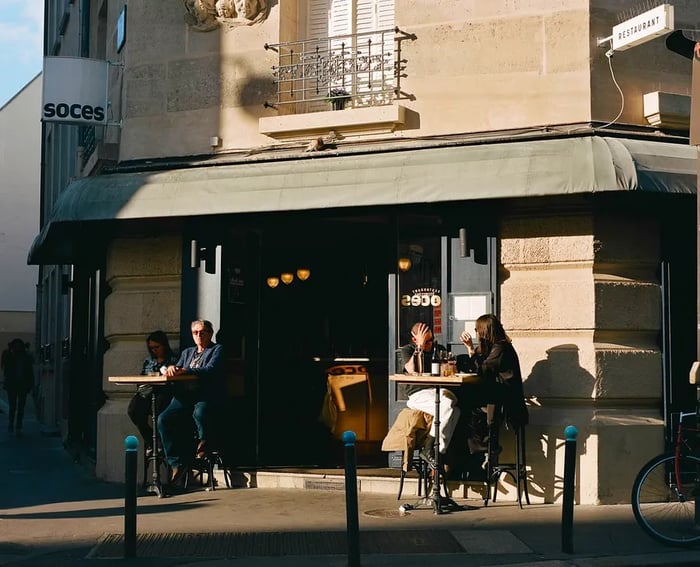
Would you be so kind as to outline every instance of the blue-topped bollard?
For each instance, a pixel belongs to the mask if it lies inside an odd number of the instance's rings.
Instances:
[[[348,554],[348,567],[360,567],[359,529],[358,508],[357,480],[356,467],[356,451],[355,447],[356,435],[353,431],[345,431],[342,435],[342,440],[345,447],[345,482],[346,504],[347,532]]]
[[[125,449],[125,509],[124,532],[124,557],[136,557],[136,512],[137,490],[137,463],[139,442],[136,436],[131,435],[126,437],[124,441]]]
[[[565,441],[564,476],[562,518],[562,552],[567,553],[573,553],[573,517],[575,482],[576,456],[576,441],[578,434],[578,430],[574,425],[569,425],[564,429]]]

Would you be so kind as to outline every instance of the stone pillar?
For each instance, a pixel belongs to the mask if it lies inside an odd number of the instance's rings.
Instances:
[[[561,500],[565,426],[574,425],[579,429],[576,502],[589,504],[627,502],[634,475],[643,462],[663,449],[663,421],[657,408],[661,393],[661,354],[657,339],[660,329],[659,232],[655,222],[639,227],[639,220],[600,213],[586,212],[568,215],[512,216],[503,220],[501,228],[501,319],[520,356],[526,395],[533,397],[530,409],[531,423],[527,430],[528,464],[532,470],[532,495],[550,503]]]
[[[126,414],[127,406],[136,389],[132,386],[118,386],[108,381],[109,376],[140,374],[142,362],[148,355],[145,342],[146,336],[156,330],[163,330],[168,336],[173,350],[178,351],[182,256],[180,236],[164,236],[115,240],[111,243],[107,254],[106,279],[111,291],[105,302],[105,338],[110,346],[104,357],[103,388],[108,399],[98,414],[96,476],[106,481],[123,482],[123,440],[126,435],[138,433]]]

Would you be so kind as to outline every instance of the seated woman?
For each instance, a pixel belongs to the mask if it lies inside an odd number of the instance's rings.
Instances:
[[[152,401],[151,396],[155,391],[156,401],[156,410],[158,414],[169,405],[172,396],[169,386],[154,386],[143,384],[138,387],[137,392],[128,405],[127,414],[142,436],[147,457],[153,454]],[[171,348],[166,334],[162,331],[158,330],[147,336],[146,343],[149,355],[143,362],[140,375],[147,375],[154,372],[160,372],[161,367],[174,364],[177,358]]]
[[[469,353],[468,366],[482,377],[483,397],[487,403],[502,404],[506,419],[514,426],[525,425],[530,421],[525,401],[521,371],[518,356],[501,323],[495,315],[485,313],[476,320],[475,331],[478,338],[478,346],[475,346],[471,335],[466,331],[459,337]]]

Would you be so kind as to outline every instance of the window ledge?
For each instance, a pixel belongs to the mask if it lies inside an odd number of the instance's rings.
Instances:
[[[259,131],[263,134],[281,141],[288,141],[306,139],[310,137],[327,134],[331,129],[342,135],[377,134],[393,132],[396,128],[405,125],[405,107],[398,105],[392,105],[362,108],[351,108],[342,110],[263,117],[259,119]]]

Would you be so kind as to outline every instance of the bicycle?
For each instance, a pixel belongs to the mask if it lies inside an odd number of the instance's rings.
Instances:
[[[698,385],[698,397],[695,410],[690,412],[681,412],[672,451],[654,457],[641,468],[633,484],[631,502],[635,518],[644,531],[654,539],[665,544],[679,546],[692,546],[700,543],[700,502],[696,503],[696,495],[700,490],[700,374],[697,361],[690,372],[690,382]]]

